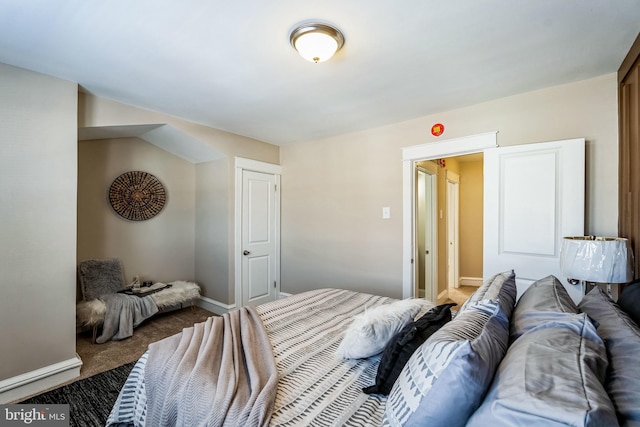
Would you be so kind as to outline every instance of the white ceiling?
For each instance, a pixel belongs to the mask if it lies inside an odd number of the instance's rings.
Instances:
[[[75,82],[89,93],[183,118],[220,129],[278,145],[296,143],[388,124],[502,97],[615,72],[640,30],[640,0],[306,0],[227,0],[1,0],[0,5],[0,61]],[[289,44],[289,32],[298,23],[312,18],[332,23],[344,31],[345,47],[329,62],[315,64],[303,60]]]

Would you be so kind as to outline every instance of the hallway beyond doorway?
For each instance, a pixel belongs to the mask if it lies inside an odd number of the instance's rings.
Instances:
[[[448,289],[448,296],[442,302],[438,300],[438,304],[450,302],[454,302],[458,305],[452,309],[457,310],[462,306],[462,304],[479,288],[474,286],[461,286],[457,288],[452,288]]]

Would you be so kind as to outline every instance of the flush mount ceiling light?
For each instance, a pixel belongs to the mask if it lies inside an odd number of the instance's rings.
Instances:
[[[291,44],[300,54],[303,58],[316,63],[325,61],[332,57],[344,44],[344,35],[336,28],[327,24],[313,22],[299,25],[290,33],[290,40]]]

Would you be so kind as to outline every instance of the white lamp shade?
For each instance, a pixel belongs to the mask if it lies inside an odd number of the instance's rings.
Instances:
[[[586,236],[582,237],[564,237],[561,253],[561,269],[564,276],[570,279],[599,283],[627,283],[633,280],[633,256],[628,239],[620,238],[608,238]]]
[[[324,62],[334,55],[338,48],[338,44],[336,40],[328,34],[320,32],[310,32],[299,36],[295,42],[295,47],[302,57],[313,62]]]

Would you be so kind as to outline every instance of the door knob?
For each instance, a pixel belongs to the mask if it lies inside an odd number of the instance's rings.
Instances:
[[[250,254],[251,252],[247,250],[244,250],[243,252],[243,256],[244,254],[245,256]]]

